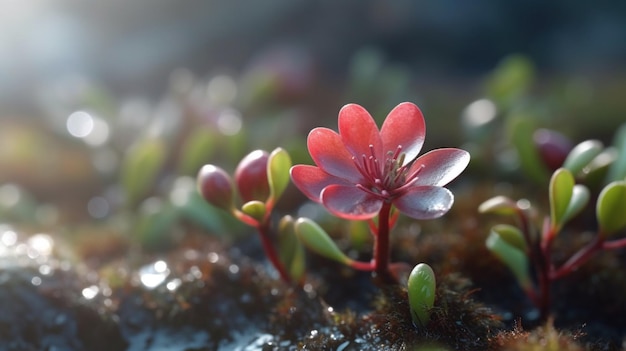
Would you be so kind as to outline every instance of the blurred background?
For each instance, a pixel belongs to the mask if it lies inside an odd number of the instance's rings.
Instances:
[[[594,137],[610,144],[615,130],[626,118],[626,2],[617,0],[577,1],[474,1],[350,0],[342,1],[266,0],[258,3],[239,0],[190,1],[186,0],[83,1],[79,0],[0,0],[0,221],[44,228],[99,222],[122,233],[148,231],[149,240],[161,241],[168,231],[151,232],[141,220],[128,220],[128,214],[167,220],[165,228],[175,227],[182,217],[194,219],[208,230],[220,232],[223,221],[205,207],[198,214],[198,199],[193,198],[194,176],[201,165],[215,162],[231,172],[240,158],[252,149],[283,147],[291,153],[294,163],[309,162],[304,138],[311,127],[322,125],[336,129],[336,113],[344,103],[356,102],[369,109],[379,122],[396,103],[412,100],[424,110],[428,128],[426,149],[459,145],[473,152],[474,166],[468,171],[477,178],[511,176],[521,166],[510,133],[512,120],[526,120],[531,128],[552,128],[575,142]],[[481,168],[495,158],[497,167]]]

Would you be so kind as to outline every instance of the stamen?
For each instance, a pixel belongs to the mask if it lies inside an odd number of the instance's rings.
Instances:
[[[379,198],[385,199],[385,197],[381,195],[381,193],[376,192],[361,184],[356,184],[356,187],[363,191]]]
[[[402,150],[402,146],[400,145],[399,144],[395,152],[392,157],[393,160],[396,160],[401,154]],[[402,155],[404,155],[403,153]]]

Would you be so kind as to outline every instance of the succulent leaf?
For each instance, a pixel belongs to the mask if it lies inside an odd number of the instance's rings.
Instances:
[[[492,231],[497,233],[502,239],[510,245],[518,249],[522,252],[526,252],[527,248],[527,244],[524,238],[523,234],[518,228],[511,225],[505,224],[501,224],[493,227]]]
[[[595,157],[602,152],[603,144],[597,140],[588,140],[580,143],[571,150],[563,164],[563,168],[569,169],[571,173],[575,175],[579,174]]]
[[[306,246],[313,251],[327,258],[344,264],[349,265],[352,260],[343,253],[336,245],[324,230],[316,223],[310,219],[306,218],[298,218],[295,223],[295,230],[297,235]]]
[[[262,150],[255,150],[244,157],[238,165],[235,171],[235,181],[241,197],[244,202],[255,200],[262,201],[266,201],[270,194],[268,179],[267,165],[269,156],[267,152]]]
[[[291,216],[284,216],[279,223],[278,230],[278,248],[280,260],[288,269],[290,277],[297,281],[304,275],[305,269],[305,255],[303,246],[296,235],[294,226],[295,222]]]
[[[245,214],[251,217],[260,222],[262,221],[266,213],[266,207],[264,202],[254,200],[246,203],[242,206],[241,211]]]
[[[565,215],[570,205],[570,201],[572,197],[573,190],[575,183],[573,175],[568,169],[560,168],[554,172],[549,184],[549,191],[551,214],[551,221],[552,225],[557,231],[561,228],[565,221]]]
[[[478,208],[479,213],[490,213],[502,215],[512,215],[517,211],[517,207],[516,202],[509,198],[505,196],[497,196],[484,201]]]
[[[408,281],[408,295],[411,315],[415,326],[418,327],[425,327],[428,323],[430,319],[430,311],[434,304],[436,289],[436,280],[435,275],[431,267],[423,262],[414,267],[409,276]]]
[[[568,221],[578,214],[587,204],[590,198],[590,194],[588,188],[581,184],[577,184],[573,186],[571,198],[568,206],[563,216],[563,221],[564,223]]]
[[[615,160],[610,167],[607,176],[607,182],[619,180],[626,180],[626,124],[623,124],[618,130],[615,134],[613,145],[617,150],[617,156]]]
[[[288,153],[283,148],[276,148],[269,156],[267,167],[267,178],[269,183],[270,197],[275,201],[280,197],[289,183],[290,179],[290,175],[289,172],[292,164]]]
[[[492,230],[486,241],[486,247],[502,262],[510,269],[516,278],[516,279],[522,288],[527,289],[532,285],[528,268],[528,258],[524,252],[509,243],[496,231]]]
[[[233,206],[233,190],[232,181],[229,175],[222,169],[213,165],[205,165],[200,170],[197,177],[197,184],[198,190],[204,199],[209,203],[223,210],[230,210]]]
[[[598,198],[596,211],[601,233],[605,235],[610,235],[626,227],[626,181],[616,181],[607,185],[601,192]]]

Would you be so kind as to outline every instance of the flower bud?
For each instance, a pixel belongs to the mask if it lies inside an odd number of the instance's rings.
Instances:
[[[219,208],[226,210],[230,210],[233,205],[233,191],[231,177],[222,169],[213,165],[205,165],[200,170],[197,179],[198,190],[207,202]]]
[[[235,171],[235,181],[237,185],[241,199],[245,202],[256,200],[265,202],[270,194],[270,190],[267,172],[267,167],[269,155],[266,151],[260,150],[256,150],[244,157],[240,162]]]
[[[567,156],[573,147],[573,145],[570,140],[560,133],[552,130],[544,129],[537,129],[533,135],[533,139],[542,160],[546,166],[551,172],[561,167]]]

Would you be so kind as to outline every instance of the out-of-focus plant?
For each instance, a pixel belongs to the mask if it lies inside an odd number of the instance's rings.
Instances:
[[[566,224],[585,208],[590,198],[590,192],[585,185],[576,183],[576,175],[588,174],[594,169],[593,163],[602,152],[602,144],[596,141],[586,141],[575,146],[566,158],[562,168],[557,169],[552,175],[549,184],[550,214],[546,216],[538,234],[532,220],[532,210],[527,201],[515,201],[503,196],[497,196],[482,203],[479,208],[480,212],[516,217],[519,225],[500,224],[493,227],[486,241],[487,246],[513,273],[517,281],[529,298],[539,309],[541,317],[545,319],[549,315],[551,300],[550,287],[553,282],[572,273],[599,252],[626,247],[626,238],[612,238],[626,227],[626,177],[616,180],[609,178],[610,182],[600,191],[596,204],[597,232],[593,239],[585,246],[581,248],[560,266],[555,266],[551,259],[553,242]],[[611,171],[610,178],[619,172]]]
[[[352,261],[338,249],[322,228],[305,219],[296,220],[296,231],[305,244],[318,253],[359,270],[372,271],[382,282],[391,283],[398,282],[390,264],[390,233],[400,212],[415,219],[432,219],[440,217],[450,209],[453,203],[453,195],[445,186],[462,172],[469,162],[470,154],[461,149],[449,148],[436,149],[417,158],[425,139],[425,124],[423,116],[418,107],[411,103],[401,103],[390,112],[379,130],[373,118],[363,107],[353,104],[345,105],[338,114],[339,133],[327,128],[315,128],[309,133],[307,143],[310,154],[317,166],[297,165],[291,168],[291,177],[295,185],[310,199],[321,204],[332,214],[340,218],[351,220],[367,220],[374,239],[374,256],[371,262]]]
[[[291,265],[287,268],[277,253],[270,230],[272,212],[278,200],[283,193],[289,182],[289,170],[291,163],[289,155],[282,148],[278,148],[269,154],[265,151],[259,150],[254,151],[243,158],[235,170],[234,181],[223,169],[211,164],[203,166],[200,170],[197,179],[199,191],[207,202],[218,208],[226,211],[240,221],[255,228],[259,233],[265,254],[285,282],[301,278],[293,274],[303,274],[303,255],[292,255],[287,259]],[[293,242],[288,234],[291,220],[288,216],[282,221],[280,228],[284,235],[285,244],[284,252],[295,252],[297,244]],[[242,202],[237,202],[235,196],[235,188]]]

